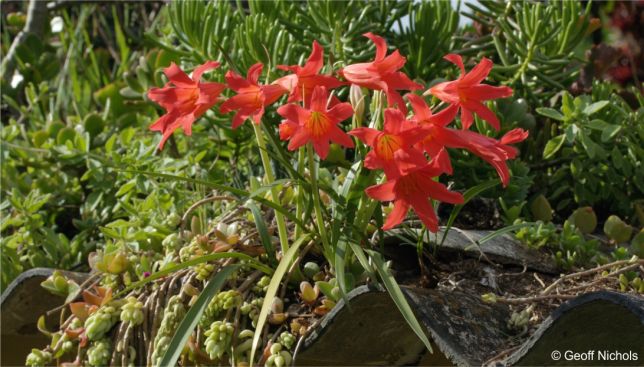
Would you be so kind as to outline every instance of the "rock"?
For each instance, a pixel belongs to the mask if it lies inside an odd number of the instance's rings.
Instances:
[[[494,231],[484,230],[464,230],[452,227],[448,233],[446,241],[436,250],[448,252],[460,252],[475,258],[481,258],[481,251],[492,261],[506,265],[526,266],[531,269],[550,274],[555,274],[559,272],[556,263],[552,257],[544,252],[528,248],[512,237],[506,234],[497,236],[479,245],[480,240]],[[417,229],[398,230],[397,229],[386,232],[385,243],[391,245],[400,243],[401,239],[397,236],[418,238],[421,230]],[[442,239],[445,227],[441,227],[437,233],[438,243]],[[430,243],[426,246],[433,247],[435,243]]]

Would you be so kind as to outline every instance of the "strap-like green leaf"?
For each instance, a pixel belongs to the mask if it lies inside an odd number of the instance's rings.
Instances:
[[[380,253],[370,250],[366,250],[369,254],[389,294],[410,327],[432,354],[433,352],[430,342],[417,319],[395,279],[386,267],[383,259]]]
[[[223,268],[214,275],[201,293],[180,324],[171,340],[168,348],[162,358],[159,366],[175,366],[189,337],[193,331],[210,301],[219,291],[228,277],[241,266],[239,265],[230,265]]]
[[[302,244],[309,240],[309,236],[305,235],[295,241],[293,244],[282,258],[269,283],[260,312],[254,334],[250,358],[250,366],[254,365],[254,357],[270,310],[273,300],[277,293],[282,279],[295,259]]]
[[[271,264],[278,264],[275,255],[275,250],[266,224],[259,208],[252,202],[250,201],[245,204],[251,211],[254,219],[257,230],[260,236],[261,241],[264,248]]]

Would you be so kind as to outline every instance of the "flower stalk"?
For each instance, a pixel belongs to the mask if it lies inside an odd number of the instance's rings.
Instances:
[[[308,159],[309,171],[311,182],[312,193],[317,226],[323,245],[324,250],[327,255],[331,255],[332,253],[328,240],[323,214],[317,181],[317,168],[315,162],[315,158],[313,146],[310,142],[306,147],[308,155]]]
[[[258,124],[252,124],[255,134],[260,153],[261,158],[265,173],[266,182],[268,185],[272,185],[271,190],[271,198],[274,203],[281,206],[281,201],[279,197],[279,191],[277,187],[273,185],[275,178],[271,165],[266,146],[265,139],[261,126]],[[279,240],[283,253],[287,252],[289,247],[288,242],[288,234],[285,221],[283,215],[275,210],[275,215],[277,223]]]

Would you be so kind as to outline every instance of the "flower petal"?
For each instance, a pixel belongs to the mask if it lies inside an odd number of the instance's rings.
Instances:
[[[483,104],[479,102],[473,101],[468,101],[462,104],[463,111],[468,109],[476,113],[482,119],[486,121],[496,130],[500,130],[500,123],[496,115],[488,108]]]
[[[312,141],[314,150],[315,150],[318,155],[321,159],[326,159],[327,156],[330,148],[330,145],[328,141],[323,141],[320,139],[316,139]]]
[[[304,129],[298,126],[298,128],[292,136],[289,143],[288,148],[291,151],[296,149],[304,145],[309,142],[310,138],[308,132]]]
[[[337,144],[339,144],[348,148],[353,148],[354,146],[353,140],[342,130],[338,126],[334,125],[330,127],[329,135],[330,140]]]
[[[381,37],[370,32],[366,33],[362,35],[368,38],[375,44],[376,50],[375,61],[379,61],[385,58],[387,51],[387,45],[385,40]]]
[[[393,73],[397,71],[403,67],[406,62],[406,58],[402,56],[398,50],[396,50],[391,54],[383,59],[375,61],[373,65],[377,68],[380,73],[383,74]]]
[[[326,111],[328,95],[327,90],[324,86],[316,86],[313,90],[310,102],[310,110],[323,112]]]
[[[356,137],[360,140],[365,144],[370,146],[374,146],[376,138],[383,132],[375,129],[364,127],[360,127],[352,130],[348,132],[348,134]]]
[[[252,85],[247,79],[236,73],[231,70],[226,72],[225,78],[226,82],[229,88],[237,92],[239,92],[252,86]]]
[[[393,209],[387,217],[385,222],[382,227],[383,230],[388,230],[396,226],[402,222],[405,218],[409,209],[410,205],[406,201],[402,200],[395,200]]]
[[[281,140],[285,140],[290,139],[300,126],[298,124],[292,121],[286,120],[284,120],[279,126],[279,135]]]
[[[494,86],[483,84],[478,84],[480,85],[475,85],[463,90],[465,95],[469,98],[474,99],[481,101],[503,98],[512,97],[513,91],[510,87],[504,86]]]
[[[443,202],[455,204],[460,204],[464,202],[464,199],[461,193],[450,191],[442,184],[438,182],[429,179],[423,181],[424,188],[431,198]]]
[[[327,115],[332,122],[336,123],[341,122],[347,119],[352,116],[354,111],[350,104],[351,103],[339,103],[337,104],[327,111]]]
[[[463,105],[461,108],[461,119],[462,129],[466,130],[469,129],[473,122],[474,118],[471,111],[466,108]]]
[[[493,62],[489,59],[484,57],[481,61],[464,76],[460,80],[461,85],[475,85],[480,83],[487,77],[493,66]]]
[[[212,82],[206,83],[199,83],[199,96],[195,104],[204,104],[208,105],[208,108],[212,107],[216,103],[219,96],[227,86],[225,84]]]
[[[182,87],[194,87],[196,83],[182,70],[173,62],[172,62],[170,66],[164,69],[164,73],[167,77],[169,81],[173,83],[175,86]]]
[[[518,143],[524,141],[529,136],[529,132],[524,130],[520,128],[516,128],[506,133],[500,140],[501,144],[509,144]]]
[[[299,75],[312,75],[316,74],[320,71],[323,65],[324,50],[315,39],[313,42],[312,51],[304,66],[296,73]]]
[[[288,104],[281,106],[277,109],[277,113],[281,116],[288,120],[298,123],[302,122],[300,119],[300,117],[304,111],[300,111],[303,109],[299,105],[293,104]]]
[[[389,107],[396,107],[405,114],[407,113],[407,108],[405,103],[403,99],[399,93],[392,89],[386,91],[387,101]]]
[[[431,117],[429,120],[430,122],[439,126],[443,127],[447,125],[453,121],[458,111],[458,106],[452,104],[447,107]]]
[[[461,72],[461,78],[465,73],[465,68],[461,56],[457,54],[449,54],[443,57],[443,58],[448,61],[456,65],[460,68]]]
[[[257,86],[258,82],[258,81],[263,69],[263,64],[261,63],[256,63],[250,67],[247,74],[247,78],[249,82]]]
[[[279,85],[275,84],[265,85],[261,86],[261,90],[265,98],[263,104],[267,106],[273,103],[279,99],[283,95],[288,92],[286,89]]]
[[[419,218],[423,223],[430,231],[434,233],[438,231],[438,220],[435,213],[434,209],[430,203],[429,204],[428,198],[420,198],[412,202],[412,207]]]
[[[405,94],[405,96],[410,103],[414,114],[413,120],[418,123],[428,121],[432,116],[432,111],[428,106],[426,102],[422,97],[412,93]]]
[[[197,67],[193,70],[192,76],[192,80],[195,82],[199,82],[203,73],[216,68],[220,66],[220,63],[215,61],[208,61],[203,64]]]
[[[395,192],[393,191],[397,180],[390,180],[385,183],[371,186],[366,189],[365,192],[368,196],[376,200],[381,201],[393,201],[395,198]]]

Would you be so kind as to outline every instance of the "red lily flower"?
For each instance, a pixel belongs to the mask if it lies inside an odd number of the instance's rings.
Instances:
[[[434,116],[425,102],[420,96],[409,94],[407,96],[416,115],[410,120],[421,126],[425,131],[424,139],[418,144],[432,157],[436,157],[449,174],[453,171],[447,154],[439,154],[447,147],[465,149],[480,157],[493,166],[499,175],[504,187],[508,184],[510,176],[506,161],[515,157],[518,153],[517,149],[508,145],[525,140],[528,136],[528,132],[519,128],[511,130],[498,140],[485,136],[469,130],[460,130],[450,129],[445,127],[453,118],[456,112],[456,107],[452,105]]]
[[[411,207],[430,231],[434,232],[438,231],[438,221],[432,204],[428,199],[434,199],[444,202],[456,204],[463,203],[464,199],[460,193],[449,191],[444,185],[437,182],[432,179],[445,171],[435,162],[430,162],[414,170],[382,184],[372,186],[366,189],[367,195],[379,201],[394,201],[394,207],[392,211],[387,217],[382,229],[387,231],[402,222]]]
[[[317,41],[313,41],[313,49],[307,61],[303,67],[296,65],[277,65],[277,68],[294,73],[277,79],[274,83],[279,85],[286,89],[290,92],[288,100],[289,103],[294,102],[304,101],[304,106],[308,108],[312,95],[313,91],[316,86],[323,86],[329,89],[336,88],[345,84],[332,76],[319,74],[324,64],[324,51]]]
[[[349,103],[339,103],[327,110],[328,91],[324,86],[316,86],[312,93],[309,110],[296,104],[288,104],[280,107],[276,112],[286,119],[280,124],[280,136],[283,140],[290,139],[288,150],[294,150],[310,142],[319,156],[324,160],[328,154],[330,141],[348,147],[353,147],[353,140],[336,125],[353,115],[353,111]]]
[[[223,102],[220,107],[220,112],[224,114],[232,111],[237,110],[232,122],[232,128],[234,129],[241,125],[247,118],[251,117],[256,124],[259,124],[264,113],[264,108],[273,103],[288,91],[278,84],[264,85],[259,85],[258,80],[263,68],[263,64],[257,63],[249,68],[247,78],[244,78],[238,74],[232,71],[228,71],[225,77],[229,88],[237,92],[237,94]]]
[[[505,86],[497,87],[480,83],[487,77],[493,66],[492,60],[485,58],[468,73],[466,73],[461,56],[454,54],[448,54],[444,58],[458,66],[461,70],[461,74],[457,80],[437,84],[428,90],[426,94],[430,93],[446,103],[460,107],[461,111],[461,118],[463,129],[469,129],[473,121],[473,113],[477,113],[482,119],[486,121],[498,131],[500,128],[500,123],[495,114],[483,104],[483,101],[501,98],[505,98],[511,96],[513,92],[511,88]]]
[[[193,70],[192,79],[173,62],[164,72],[170,81],[162,88],[153,88],[149,90],[148,97],[164,108],[168,112],[150,126],[150,130],[162,132],[163,136],[159,145],[159,149],[163,148],[165,142],[180,126],[186,135],[190,136],[192,132],[191,128],[194,121],[202,115],[217,102],[218,97],[225,87],[223,83],[205,82],[200,82],[201,75],[206,71],[216,68],[221,64],[214,61],[208,61]]]
[[[391,108],[395,105],[405,113],[407,112],[405,104],[397,90],[415,90],[422,89],[423,86],[410,80],[407,75],[399,71],[405,64],[406,58],[401,55],[398,50],[387,56],[387,48],[386,41],[381,37],[370,32],[363,35],[370,39],[376,45],[376,53],[375,60],[371,62],[354,64],[344,67],[339,73],[351,83],[374,90],[381,90],[386,92],[388,104]]]
[[[391,179],[397,177],[406,172],[415,168],[426,164],[426,159],[421,151],[412,146],[423,138],[421,129],[406,120],[402,112],[396,109],[389,108],[384,111],[385,118],[383,131],[378,130],[366,127],[355,128],[347,134],[357,137],[364,143],[372,148],[365,158],[365,167],[371,169],[383,169],[387,177]]]

